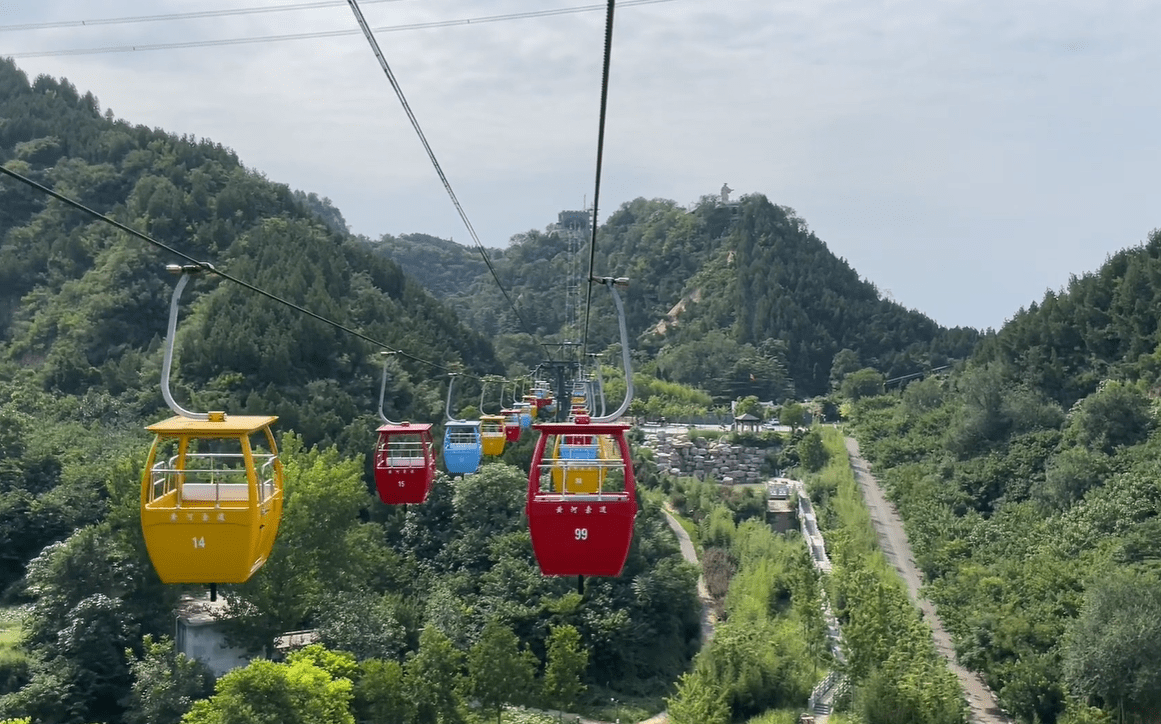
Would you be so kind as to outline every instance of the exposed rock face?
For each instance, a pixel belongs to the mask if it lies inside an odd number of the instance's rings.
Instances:
[[[691,441],[686,433],[670,433],[663,431],[647,431],[644,446],[652,450],[656,461],[660,469],[676,476],[691,476],[702,480],[711,479],[723,484],[749,484],[761,482],[759,471],[767,452],[761,449],[729,444],[723,440],[708,441],[704,438],[696,437]]]

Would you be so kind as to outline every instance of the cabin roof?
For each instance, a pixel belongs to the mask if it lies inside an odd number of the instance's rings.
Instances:
[[[223,421],[198,420],[181,416],[175,416],[146,427],[148,431],[161,435],[177,436],[185,435],[211,437],[218,436],[234,436],[253,433],[268,427],[278,420],[278,416],[268,416],[226,415]]]

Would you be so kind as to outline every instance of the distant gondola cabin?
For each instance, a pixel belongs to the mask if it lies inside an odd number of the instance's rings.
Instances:
[[[505,428],[506,422],[503,415],[481,415],[480,420],[480,430],[483,455],[498,456],[503,454],[506,441],[506,435]]]
[[[443,461],[448,472],[454,474],[469,474],[477,472],[482,458],[482,442],[479,421],[454,420],[446,422],[443,449]]]
[[[377,429],[378,439],[375,450],[374,471],[377,492],[383,503],[393,505],[425,502],[433,483],[437,471],[430,423],[385,423]]]
[[[535,406],[527,402],[521,402],[514,405],[519,414],[519,422],[521,430],[529,428],[531,425],[533,414],[536,410]]]
[[[521,414],[520,410],[516,408],[509,408],[502,411],[504,419],[504,429],[506,441],[510,443],[518,442],[523,428]]]

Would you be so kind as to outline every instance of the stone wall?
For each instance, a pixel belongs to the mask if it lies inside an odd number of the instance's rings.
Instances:
[[[675,433],[659,430],[646,432],[644,446],[652,450],[656,461],[661,471],[677,476],[691,476],[703,480],[710,479],[723,484],[753,484],[762,482],[759,471],[766,455],[766,450],[727,443],[722,439],[708,441],[704,438],[696,438],[691,441],[687,433]]]

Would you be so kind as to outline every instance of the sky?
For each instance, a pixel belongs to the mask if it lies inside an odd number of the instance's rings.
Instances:
[[[948,326],[1000,327],[1018,311],[1161,227],[1161,3],[1148,0],[664,0],[640,4],[620,1],[614,17],[599,219],[637,197],[670,199],[686,207],[730,184],[734,197],[757,193],[796,212],[828,247],[891,298]],[[121,119],[221,143],[270,180],[331,199],[354,232],[371,237],[419,232],[470,244],[471,239],[347,3],[297,0],[0,0],[0,50],[30,76],[65,77]],[[360,5],[432,149],[483,245],[502,249],[514,235],[547,227],[562,209],[582,209],[593,202],[606,9],[601,0],[361,0]],[[204,45],[200,43],[290,35],[298,39]],[[206,18],[144,17],[215,12]]]

